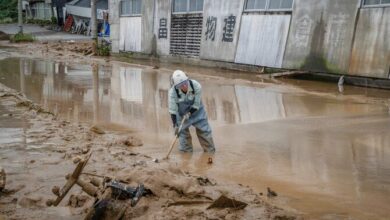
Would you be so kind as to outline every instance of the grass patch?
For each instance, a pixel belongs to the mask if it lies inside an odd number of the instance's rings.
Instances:
[[[10,40],[12,43],[29,42],[33,42],[34,40],[34,39],[33,35],[30,34],[18,33],[16,34],[12,36],[11,36]]]

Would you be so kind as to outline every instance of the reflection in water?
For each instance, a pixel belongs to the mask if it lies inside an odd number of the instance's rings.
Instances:
[[[381,216],[388,216],[390,212],[385,205],[390,203],[390,138],[387,133],[390,128],[388,108],[379,104],[359,103],[294,92],[286,93],[274,86],[263,87],[238,83],[223,84],[210,80],[195,77],[203,86],[203,101],[213,128],[218,152],[215,156],[215,163],[211,166],[207,164],[207,155],[182,155],[177,159],[184,169],[191,169],[196,172],[233,180],[250,185],[261,191],[266,183],[280,184],[279,191],[289,194],[289,187],[301,192],[305,190],[323,195],[330,195],[335,198],[336,206],[360,209],[369,207],[368,213],[374,212]],[[170,73],[112,63],[111,67],[66,64],[24,59],[7,59],[0,62],[0,81],[10,87],[22,91],[31,99],[68,120],[76,122],[111,123],[117,124],[159,137],[171,137],[171,126],[168,111],[168,91],[170,87]],[[162,153],[165,149],[151,147],[150,151]],[[322,85],[312,82],[306,82],[305,86]],[[0,135],[1,142],[7,140]],[[328,206],[321,211],[331,210]]]

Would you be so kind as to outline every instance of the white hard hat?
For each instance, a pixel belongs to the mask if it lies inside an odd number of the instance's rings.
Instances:
[[[184,72],[180,70],[176,70],[176,72],[175,70],[172,76],[172,80],[173,84],[176,88],[180,86],[181,83],[182,85],[182,83],[187,81],[188,79],[188,78]]]

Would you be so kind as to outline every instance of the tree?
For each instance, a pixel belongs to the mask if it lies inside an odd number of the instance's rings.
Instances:
[[[18,0],[0,0],[0,20],[5,20],[3,19],[9,18],[13,20],[11,21],[16,21],[18,14]]]

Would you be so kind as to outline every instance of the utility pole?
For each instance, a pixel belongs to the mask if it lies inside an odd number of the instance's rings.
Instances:
[[[23,12],[22,0],[18,0],[18,19],[19,33],[23,34],[23,25],[22,10]]]
[[[97,50],[97,13],[96,0],[91,0],[91,35],[93,42],[93,53],[96,54]]]

